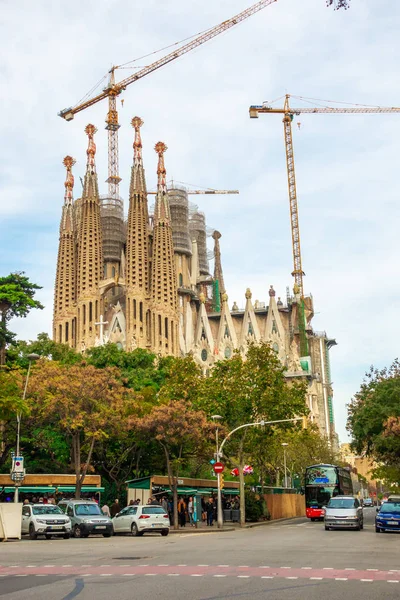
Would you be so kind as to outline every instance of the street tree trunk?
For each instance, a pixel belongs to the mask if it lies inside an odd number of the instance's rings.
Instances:
[[[240,526],[243,527],[245,526],[245,496],[244,477],[243,470],[244,466],[243,445],[243,437],[240,442],[239,449],[239,479],[240,501]]]

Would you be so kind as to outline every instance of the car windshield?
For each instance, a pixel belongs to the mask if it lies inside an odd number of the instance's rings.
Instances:
[[[380,508],[380,512],[383,513],[400,513],[400,502],[393,503],[389,502],[385,502]]]
[[[75,513],[77,516],[86,515],[102,515],[102,513],[98,505],[94,504],[79,504],[75,506]]]
[[[48,505],[45,505],[41,506],[34,506],[32,510],[34,515],[39,515],[58,514],[63,514],[59,507],[58,506]]]
[[[165,510],[161,507],[152,506],[150,507],[145,507],[142,509],[142,513],[145,514],[166,514]]]
[[[354,508],[354,499],[352,498],[333,498],[329,501],[328,506],[328,508],[339,509],[343,509]]]

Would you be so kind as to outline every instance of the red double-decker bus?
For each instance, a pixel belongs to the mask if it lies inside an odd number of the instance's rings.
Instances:
[[[305,492],[306,516],[313,521],[323,519],[324,515],[323,507],[327,505],[331,497],[339,495],[353,495],[353,487],[349,469],[344,468],[328,464],[319,464],[307,467],[305,474]]]

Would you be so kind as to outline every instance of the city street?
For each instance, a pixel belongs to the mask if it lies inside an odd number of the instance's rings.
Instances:
[[[400,598],[400,534],[376,534],[374,528],[375,508],[368,508],[364,510],[365,522],[363,531],[325,531],[322,523],[299,519],[277,522],[255,528],[225,532],[175,534],[165,537],[150,535],[139,538],[120,536],[109,539],[92,537],[87,539],[19,541],[0,544],[0,598],[21,600],[50,598],[54,600],[81,600],[104,599],[127,600],[133,598],[149,599],[206,600],[238,598],[245,600],[268,597],[274,600],[292,599],[329,600],[348,598],[355,600],[371,600],[380,596],[386,600]]]

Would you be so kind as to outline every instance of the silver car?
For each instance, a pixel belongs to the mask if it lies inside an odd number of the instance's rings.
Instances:
[[[330,499],[328,504],[325,508],[324,522],[325,526],[325,530],[338,529],[354,529],[359,530],[363,529],[363,509],[358,499],[351,496],[337,496]]]

